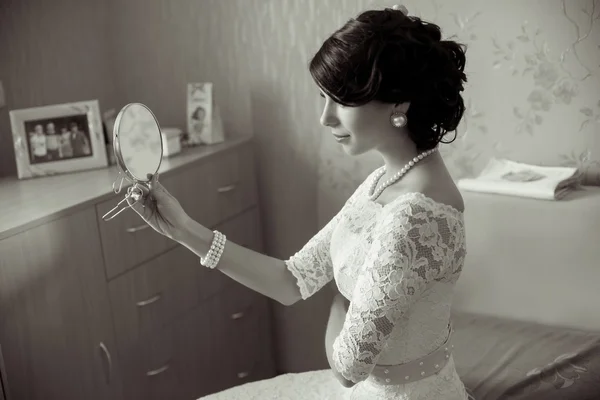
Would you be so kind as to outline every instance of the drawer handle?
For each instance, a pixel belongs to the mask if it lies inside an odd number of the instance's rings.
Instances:
[[[243,371],[245,372],[241,372],[237,373],[237,375],[239,379],[243,379],[249,376],[249,372]]]
[[[159,300],[162,296],[160,293],[148,299],[140,301],[136,303],[138,307],[142,307],[147,306]]]
[[[230,185],[224,186],[217,189],[217,192],[220,193],[224,193],[229,192],[235,189],[236,187],[235,183]]]
[[[231,319],[235,320],[240,319],[244,317],[244,312],[239,312],[235,313],[231,315]]]
[[[100,348],[103,352],[105,356],[107,362],[107,366],[106,377],[107,384],[110,384],[111,377],[112,371],[112,358],[110,352],[107,347],[103,342],[100,342],[99,346]]]
[[[170,366],[168,365],[170,364],[165,364],[165,365],[157,369],[146,372],[146,375],[149,377],[155,376],[160,374],[168,370]]]
[[[150,227],[150,225],[146,224],[141,225],[136,227],[127,228],[126,231],[126,232],[131,233],[135,233],[139,231],[141,231]]]

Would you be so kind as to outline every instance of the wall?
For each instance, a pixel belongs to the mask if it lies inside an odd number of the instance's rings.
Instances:
[[[62,0],[0,0],[0,77],[5,89],[7,106],[0,110],[0,176],[16,176],[13,143],[8,112],[12,109],[17,109],[85,100],[98,99],[104,109],[118,106],[118,98],[112,72],[111,47],[106,31],[109,18],[107,2],[101,1]]]
[[[464,96],[468,109],[458,131],[458,138],[453,144],[440,147],[453,176],[457,179],[477,174],[491,157],[509,158],[516,161],[545,165],[579,166],[589,171],[589,182],[600,186],[600,33],[600,2],[596,0],[576,0],[482,1],[460,0],[445,1],[427,0],[423,1],[407,0],[405,4],[411,13],[441,25],[445,37],[453,37],[467,45],[467,73],[469,81]],[[333,141],[324,140],[320,146],[319,163],[319,225],[326,222],[354,189],[381,161],[372,155],[355,158],[348,158]]]

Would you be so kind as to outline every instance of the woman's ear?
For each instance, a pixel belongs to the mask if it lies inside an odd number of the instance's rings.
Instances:
[[[394,104],[392,111],[402,112],[402,113],[406,114],[408,111],[410,107],[410,102],[405,102],[401,103],[398,103]]]

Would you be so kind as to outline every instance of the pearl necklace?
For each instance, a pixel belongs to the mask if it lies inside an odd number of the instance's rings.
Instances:
[[[389,179],[381,185],[379,189],[375,190],[379,181],[386,172],[385,166],[382,168],[373,179],[369,192],[369,196],[371,200],[376,200],[386,188],[395,183],[399,180],[418,162],[435,152],[438,148],[433,148],[420,154],[407,163],[402,169]]]

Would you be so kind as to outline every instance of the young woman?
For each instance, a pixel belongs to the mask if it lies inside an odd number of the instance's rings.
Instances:
[[[147,197],[132,206],[155,230],[181,243],[199,256],[203,265],[217,269],[250,288],[287,305],[309,297],[334,279],[340,294],[333,301],[326,337],[326,349],[333,373],[346,388],[350,399],[462,400],[468,397],[456,371],[452,356],[450,312],[453,289],[462,269],[466,250],[462,198],[444,164],[437,147],[447,133],[456,130],[464,111],[463,92],[465,57],[463,48],[455,42],[441,39],[440,27],[407,15],[403,6],[390,9],[365,12],[348,22],[325,41],[310,63],[310,71],[324,99],[324,108],[320,121],[350,156],[375,151],[381,155],[385,165],[375,171],[362,183],[336,216],[295,255],[284,261],[254,252],[230,242],[219,232],[213,232],[190,218],[175,199],[155,179]]]

